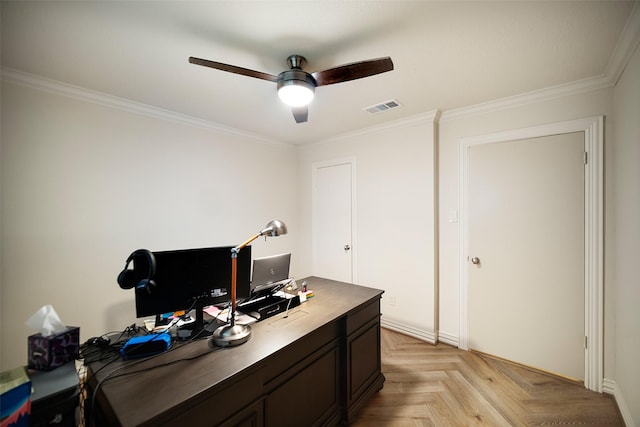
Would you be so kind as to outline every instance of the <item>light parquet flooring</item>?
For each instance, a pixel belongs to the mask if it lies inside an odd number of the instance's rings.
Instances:
[[[361,410],[352,426],[358,427],[375,426],[402,427],[427,426],[561,426],[565,425],[624,426],[612,396],[586,390],[582,385],[518,365],[476,353],[464,351],[445,344],[432,345],[408,336],[382,328],[381,334],[382,370],[386,378],[384,388],[369,400],[368,404]]]

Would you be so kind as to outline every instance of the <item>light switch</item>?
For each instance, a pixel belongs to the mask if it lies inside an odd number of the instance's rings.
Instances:
[[[449,214],[448,218],[450,223],[454,223],[458,222],[458,214],[456,210],[453,210],[449,212]]]

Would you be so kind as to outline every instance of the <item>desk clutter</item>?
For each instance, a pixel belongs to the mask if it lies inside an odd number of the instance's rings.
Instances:
[[[142,337],[146,336],[150,333],[142,327],[133,324],[120,331],[110,332],[98,337],[94,337],[90,338],[80,346],[78,359],[85,365],[96,362],[109,363],[123,358],[122,350],[129,340],[136,337]]]
[[[196,323],[194,309],[158,317],[169,331],[151,332],[145,327],[109,333],[91,340],[80,347],[86,366],[86,398],[83,402],[83,413],[88,425],[107,426],[162,425],[238,425],[242,422],[256,426],[329,425],[352,423],[357,412],[383,385],[380,357],[380,297],[383,291],[314,277],[305,278],[309,287],[306,291],[313,301],[301,302],[302,283],[287,282],[281,289],[260,301],[283,302],[284,312],[261,319],[251,324],[253,332],[246,345],[211,347],[209,337],[202,339],[197,335],[184,339],[172,336],[169,349],[152,356],[124,361],[120,350],[137,335],[153,338],[167,335],[181,321],[187,326]],[[212,330],[219,322],[226,323],[230,311],[228,305],[222,304],[205,317],[208,322],[205,329]],[[291,396],[308,396],[313,405],[281,405]],[[257,301],[240,300],[239,309],[247,302],[254,305]]]
[[[92,337],[79,345],[79,327],[67,327],[48,336],[38,333],[28,337],[28,366],[1,373],[0,380],[0,407],[2,411],[2,427],[42,427],[52,425],[67,427],[78,425],[78,418],[83,416],[80,401],[81,391],[75,361],[80,360],[85,365],[100,363],[106,366],[115,361],[149,358],[173,348],[207,336],[216,327],[228,321],[229,310],[228,303],[205,307],[206,327],[194,334],[194,330],[188,328],[196,322],[193,318],[200,316],[192,310],[166,313],[144,322],[143,327],[133,324],[120,331],[111,332],[97,337]],[[236,322],[252,323],[271,318],[280,313],[285,313],[313,297],[313,291],[306,288],[306,281],[300,289],[294,280],[289,278],[269,288],[269,292],[263,292],[252,298],[247,298],[238,305],[239,310],[236,314]],[[187,335],[180,336],[180,327],[187,327]]]
[[[282,314],[288,319],[288,312],[314,296],[303,281],[301,289],[289,274],[291,253],[252,259],[250,243],[259,237],[276,236],[286,233],[286,225],[275,219],[258,233],[238,246],[175,250],[155,252],[140,248],[131,253],[116,280],[122,289],[134,289],[136,318],[145,318],[144,326],[130,325],[122,331],[110,332],[80,343],[80,327],[66,325],[50,305],[43,306],[27,320],[26,324],[37,332],[27,338],[27,365],[8,372],[2,372],[0,393],[2,414],[1,427],[54,425],[63,426],[78,426],[78,417],[86,413],[86,409],[77,409],[88,401],[82,398],[76,360],[82,361],[85,366],[107,366],[114,362],[128,367],[130,359],[146,359],[184,346],[195,339],[209,338],[209,347],[217,349],[246,342],[251,337],[249,325]],[[103,381],[120,369],[115,367],[94,387],[99,388]],[[235,334],[236,326],[249,332],[243,336]],[[235,335],[216,335],[221,330],[232,331]]]
[[[85,365],[95,362],[108,362],[115,359],[129,360],[151,356],[169,350],[174,342],[185,344],[191,341],[210,337],[213,330],[229,321],[228,316],[230,316],[229,303],[203,307],[201,313],[197,313],[198,307],[191,310],[184,310],[156,315],[155,318],[144,319],[141,325],[132,324],[121,331],[110,332],[102,336],[90,338],[79,347],[78,357]],[[260,294],[256,297],[245,299],[238,304],[238,310],[235,314],[235,322],[239,324],[252,324],[272,317],[280,313],[286,313],[314,297],[314,292],[307,288],[305,281],[300,288],[294,279],[290,278],[274,287],[268,293]],[[203,327],[195,330],[196,318],[202,316]]]
[[[251,334],[250,324],[292,309],[313,296],[313,292],[306,289],[306,284],[300,289],[293,278],[289,277],[291,253],[285,253],[252,259],[250,243],[260,236],[275,236],[286,233],[286,226],[280,221],[269,222],[267,227],[240,245],[233,247],[229,246],[161,251],[138,249],[132,252],[126,260],[124,268],[117,277],[117,281],[122,289],[134,289],[136,317],[141,318],[155,316],[155,322],[148,319],[144,321],[146,329],[154,333],[168,332],[172,338],[183,340],[210,336],[212,342],[219,346],[239,345],[247,341]],[[184,314],[194,312],[195,317]]]

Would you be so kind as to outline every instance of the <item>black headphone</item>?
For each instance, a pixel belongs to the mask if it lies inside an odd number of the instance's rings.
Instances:
[[[156,283],[152,280],[155,274],[156,266],[155,258],[152,252],[146,249],[138,249],[129,256],[126,262],[124,270],[119,274],[117,280],[120,287],[124,289],[139,288],[143,288],[147,290],[147,292],[151,293],[152,289],[156,287]],[[135,270],[135,262],[134,265],[134,269],[129,269],[129,264],[135,259],[145,258],[148,266],[146,278],[140,279],[140,270]]]

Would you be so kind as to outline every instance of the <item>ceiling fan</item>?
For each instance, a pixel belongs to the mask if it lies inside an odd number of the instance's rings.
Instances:
[[[236,66],[194,57],[189,58],[190,63],[270,81],[277,83],[278,94],[281,100],[292,107],[293,116],[297,124],[306,122],[308,118],[308,105],[313,98],[316,87],[350,81],[390,71],[394,68],[393,63],[390,57],[385,57],[346,64],[321,71],[310,73],[303,70],[306,60],[302,55],[290,55],[287,59],[290,69],[282,72],[277,76]]]

